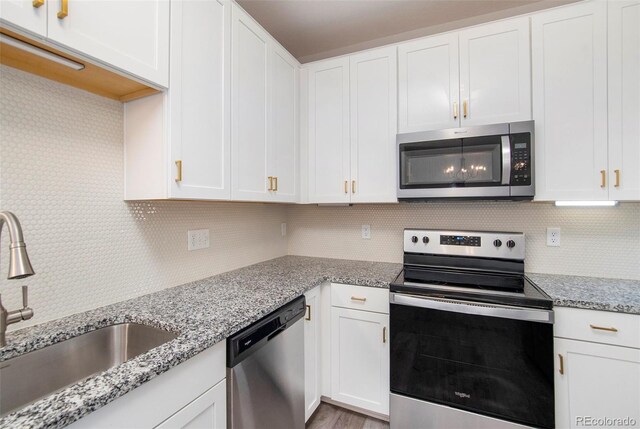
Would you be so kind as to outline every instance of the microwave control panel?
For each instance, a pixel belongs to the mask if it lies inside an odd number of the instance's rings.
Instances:
[[[513,134],[510,136],[511,150],[511,173],[510,184],[513,186],[524,186],[531,185],[531,135],[528,133],[521,133],[519,134]]]

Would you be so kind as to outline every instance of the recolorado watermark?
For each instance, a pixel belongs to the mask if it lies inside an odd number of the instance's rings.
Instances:
[[[604,417],[582,416],[576,416],[576,426],[581,427],[632,427],[636,426],[637,422],[636,418],[630,417]]]

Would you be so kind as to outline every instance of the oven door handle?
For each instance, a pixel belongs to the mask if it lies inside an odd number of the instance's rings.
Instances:
[[[450,299],[427,298],[404,294],[394,293],[390,293],[390,303],[394,304],[467,314],[473,315],[495,317],[517,320],[546,323],[554,323],[554,318],[553,311],[524,308],[511,306],[497,305]]]
[[[511,176],[511,150],[510,139],[509,135],[502,135],[501,138],[502,165],[502,185],[509,185]]]

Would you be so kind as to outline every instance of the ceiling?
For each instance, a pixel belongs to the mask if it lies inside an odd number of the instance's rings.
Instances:
[[[302,63],[316,60],[450,30],[571,2],[576,0],[236,0],[241,6]]]

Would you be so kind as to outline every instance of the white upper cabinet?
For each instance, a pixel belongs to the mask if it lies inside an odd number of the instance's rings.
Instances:
[[[47,10],[51,1],[39,0],[2,0],[0,3],[0,20],[4,23],[6,22],[43,37],[46,37],[47,27]]]
[[[349,171],[350,165],[349,126],[349,57],[344,57],[315,63],[308,67],[308,144],[309,168],[308,187],[309,201],[313,203],[348,203],[350,199]]]
[[[640,1],[609,1],[608,20],[608,43],[609,79],[608,83],[609,123],[609,166],[608,170],[609,184],[609,198],[613,200],[640,200]]]
[[[529,17],[506,20],[401,44],[398,48],[399,93],[398,102],[398,125],[400,133],[527,120],[531,120],[531,89],[529,27]]]
[[[168,92],[125,103],[125,200],[149,199],[229,199],[231,194],[230,175],[230,2],[217,0],[199,0],[201,1],[174,2],[171,9],[171,86]]]
[[[231,96],[232,114],[232,198],[236,200],[266,201],[270,199],[271,181],[268,177],[268,132],[269,36],[253,19],[234,3],[232,11],[232,88]]]
[[[607,159],[607,2],[596,1],[576,4],[536,14],[532,18],[533,116],[535,121],[536,155],[536,200],[608,200]]]
[[[465,126],[531,120],[531,91],[529,17],[515,19],[507,20],[464,30],[459,33],[460,77],[460,97],[462,106],[461,125]]]
[[[401,133],[427,130],[454,128],[459,126],[459,100],[458,33],[449,33],[402,44],[398,46],[398,107],[399,117],[398,128]]]
[[[397,131],[397,57],[395,47],[367,51],[361,54],[313,63],[308,68],[308,195],[310,203],[339,203],[396,202],[395,138]]]
[[[163,87],[168,87],[169,75],[169,26],[170,4],[169,0],[152,0],[146,1],[124,0],[97,1],[65,0],[52,1],[46,0],[48,17],[47,37],[55,42]]]
[[[270,91],[270,117],[269,124],[270,128],[268,144],[270,150],[269,159],[269,174],[272,178],[273,185],[271,195],[273,201],[284,202],[294,202],[298,200],[299,194],[299,132],[298,103],[299,67],[297,62],[286,50],[275,44],[270,53],[271,84]]]
[[[351,153],[350,184],[351,202],[396,202],[396,166],[395,160],[397,125],[397,112],[396,108],[397,94],[397,56],[395,46],[366,52],[350,57],[350,143]]]
[[[169,181],[171,198],[200,199],[228,199],[230,195],[230,175],[229,100],[230,84],[229,63],[230,33],[229,29],[230,3],[217,0],[198,0],[200,1],[173,2],[171,10],[171,86],[169,91],[171,168],[177,170],[176,161],[181,163],[181,181],[174,180],[173,174]]]
[[[234,4],[232,16],[232,93],[231,97],[232,115],[232,200],[283,202],[296,202],[299,196],[298,113],[298,90],[299,64],[287,51],[276,43],[269,34],[238,6]]]

